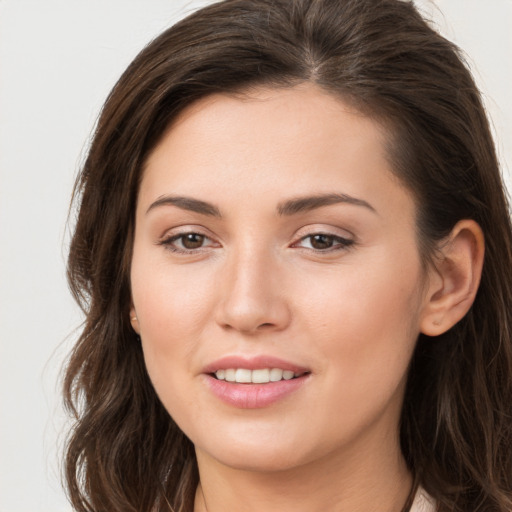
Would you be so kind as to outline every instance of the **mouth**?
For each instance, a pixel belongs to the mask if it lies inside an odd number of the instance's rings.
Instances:
[[[310,381],[311,369],[271,356],[246,357],[245,356],[227,356],[208,365],[203,370],[207,387],[216,397],[229,406],[241,409],[260,409],[276,405],[287,397],[293,396]]]
[[[310,373],[307,371],[303,371],[293,372],[295,371],[279,368],[261,368],[257,369],[237,368],[228,368],[224,369],[220,369],[210,374],[213,377],[218,380],[223,381],[240,384],[268,384],[273,382],[286,381],[299,378]]]

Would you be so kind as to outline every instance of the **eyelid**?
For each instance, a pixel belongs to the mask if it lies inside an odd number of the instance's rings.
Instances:
[[[315,233],[301,237],[297,242],[296,242],[291,246],[304,249],[320,253],[325,253],[334,251],[339,250],[346,250],[350,247],[354,245],[354,240],[327,233]],[[300,243],[310,238],[320,235],[334,239],[334,246],[323,249],[311,247],[301,247]]]
[[[302,249],[316,253],[326,253],[343,250],[348,250],[354,246],[357,242],[356,237],[346,229],[341,229],[330,226],[320,225],[315,226],[307,226],[300,229],[296,234],[294,238],[295,241],[291,244],[292,248]],[[316,249],[312,247],[301,247],[300,245],[305,239],[321,235],[335,239],[335,246],[324,249]],[[341,230],[344,233],[340,233]]]
[[[192,224],[184,224],[175,226],[165,229],[162,235],[158,237],[158,241],[166,240],[174,236],[184,235],[191,233],[196,233],[202,235],[211,239],[215,239],[215,235],[208,229],[200,225]]]
[[[213,247],[221,247],[221,244],[210,234],[209,230],[197,225],[184,225],[167,230],[162,236],[157,239],[155,243],[174,253],[183,254],[198,254]],[[199,247],[194,249],[181,248],[172,246],[172,243],[189,234],[194,234],[199,235],[210,241],[208,245]]]
[[[319,235],[326,235],[344,239],[347,240],[357,241],[356,235],[347,229],[325,224],[310,224],[312,225],[304,226],[297,230],[294,236],[296,240],[302,239],[308,236]]]

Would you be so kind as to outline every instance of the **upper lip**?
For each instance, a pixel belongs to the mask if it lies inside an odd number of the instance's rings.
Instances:
[[[305,373],[311,371],[307,368],[273,356],[265,355],[247,357],[235,355],[229,355],[221,358],[206,365],[202,371],[203,373],[212,374],[221,369],[234,369],[241,368],[251,370],[269,368],[280,368],[280,369],[293,371],[295,374],[300,373]]]

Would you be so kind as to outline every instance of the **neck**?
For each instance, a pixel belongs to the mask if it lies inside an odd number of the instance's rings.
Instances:
[[[268,512],[349,512],[401,512],[409,494],[412,484],[412,478],[401,455],[397,438],[393,443],[381,438],[369,443],[367,438],[362,449],[333,453],[326,457],[309,462],[301,466],[277,471],[255,471],[228,467],[197,449],[200,480],[195,502],[194,512],[218,512],[235,509],[240,512],[254,512],[264,510]]]

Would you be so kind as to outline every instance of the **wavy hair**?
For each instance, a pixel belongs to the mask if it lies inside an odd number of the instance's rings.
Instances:
[[[137,193],[145,160],[176,115],[195,101],[212,93],[244,91],[256,86],[287,87],[309,81],[385,125],[389,134],[388,153],[394,172],[416,198],[419,251],[429,265],[437,245],[460,219],[475,219],[485,233],[486,253],[480,289],[469,313],[449,331],[437,338],[419,337],[409,373],[401,421],[401,445],[405,459],[416,479],[438,501],[441,512],[509,512],[512,508],[512,232],[509,209],[489,127],[479,93],[458,49],[429,26],[410,2],[401,0],[225,0],[197,11],[167,30],[142,50],[114,87],[101,112],[87,157],[75,184],[74,199],[78,212],[69,254],[68,277],[72,292],[86,315],[83,330],[69,359],[64,385],[65,403],[76,419],[66,450],[66,474],[69,497],[76,511],[142,512],[159,511],[191,512],[199,476],[193,446],[162,406],[148,378],[139,341],[129,323],[131,261]]]

